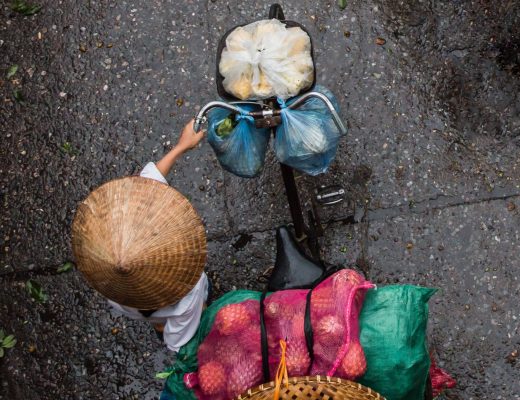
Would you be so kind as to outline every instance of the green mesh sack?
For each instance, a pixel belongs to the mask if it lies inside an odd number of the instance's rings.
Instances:
[[[430,358],[428,353],[426,332],[428,317],[428,301],[437,289],[426,288],[407,285],[392,285],[368,291],[360,317],[360,340],[364,350],[367,362],[367,370],[365,374],[358,382],[373,389],[390,400],[423,400],[430,366]]]

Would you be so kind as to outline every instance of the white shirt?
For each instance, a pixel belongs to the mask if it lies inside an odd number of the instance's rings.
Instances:
[[[199,325],[204,303],[208,295],[208,280],[206,274],[202,273],[201,277],[195,286],[188,294],[175,304],[164,307],[156,311],[148,317],[143,316],[137,309],[121,305],[108,299],[109,304],[116,310],[133,319],[146,321],[155,324],[164,324],[164,341],[169,349],[176,352],[193,337]],[[163,183],[167,184],[166,178],[162,175],[153,162],[149,162],[141,172],[140,176],[156,180]]]

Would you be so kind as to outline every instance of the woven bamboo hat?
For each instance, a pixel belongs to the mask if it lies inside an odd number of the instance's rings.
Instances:
[[[206,258],[206,245],[205,230],[199,217],[189,201],[172,187],[151,179],[139,177],[128,177],[108,182],[95,190],[79,205],[72,226],[72,248],[79,269],[90,284],[104,296],[120,304],[142,310],[154,310],[177,302],[195,286],[202,274]]]
[[[327,400],[386,400],[383,396],[360,384],[350,381],[335,377],[301,377],[289,378],[287,387],[284,381],[280,388],[279,399],[287,400],[300,399],[314,400],[318,399]],[[236,400],[250,399],[251,400],[272,400],[275,392],[275,382],[270,382],[251,389],[236,398]]]

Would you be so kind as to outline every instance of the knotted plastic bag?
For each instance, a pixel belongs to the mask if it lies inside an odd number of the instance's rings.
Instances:
[[[259,174],[264,164],[265,155],[267,148],[270,134],[267,129],[259,129],[255,127],[253,118],[245,115],[246,112],[252,109],[247,106],[242,106],[243,114],[238,114],[235,116],[237,124],[224,134],[219,134],[219,126],[224,123],[227,124],[232,113],[228,110],[220,108],[211,110],[208,116],[209,123],[208,128],[208,142],[212,147],[216,154],[217,158],[224,169],[240,177],[250,178]]]
[[[305,101],[303,105],[296,109],[290,109],[286,107],[296,100],[296,98],[286,103],[280,98],[282,124],[276,128],[275,150],[278,160],[283,163],[310,175],[315,175],[326,172],[336,153],[339,139],[341,134],[334,121],[329,109],[323,101],[317,98],[311,98]],[[325,88],[317,86],[314,91],[324,94],[331,102],[339,113],[339,105],[333,94]]]
[[[311,86],[314,79],[314,67],[311,52],[311,44],[309,35],[299,27],[286,28],[285,24],[275,19],[259,21],[237,28],[230,33],[226,39],[226,46],[223,50],[219,65],[220,74],[224,77],[223,84],[226,91],[243,100],[248,99],[263,99],[275,96],[286,98],[296,95],[302,90]]]

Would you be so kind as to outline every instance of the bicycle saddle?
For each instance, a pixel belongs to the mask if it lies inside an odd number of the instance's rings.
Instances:
[[[291,289],[300,289],[311,288],[316,281],[322,277],[325,272],[324,267],[306,255],[289,230],[284,226],[277,229],[276,237],[277,251],[275,264],[271,275],[268,282],[268,291],[273,291]]]

